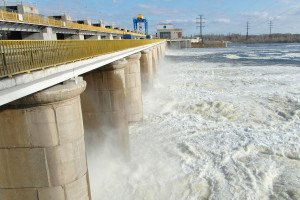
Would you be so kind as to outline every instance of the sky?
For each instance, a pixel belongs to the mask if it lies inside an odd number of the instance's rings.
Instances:
[[[133,24],[132,19],[142,13],[147,20],[149,25],[149,32],[155,35],[157,25],[161,23],[173,23],[175,28],[182,28],[184,37],[199,34],[199,27],[197,30],[196,18],[201,14],[205,19],[205,26],[203,29],[203,34],[224,34],[226,35],[231,33],[246,34],[246,28],[247,20],[249,23],[249,34],[268,34],[270,30],[269,22],[272,21],[272,33],[300,33],[300,0],[181,0],[88,0],[31,0],[22,2],[32,3],[35,7],[39,8],[40,14],[47,15],[56,15],[65,13],[71,16],[72,20],[89,19],[96,23],[101,18],[105,24],[133,29]]]

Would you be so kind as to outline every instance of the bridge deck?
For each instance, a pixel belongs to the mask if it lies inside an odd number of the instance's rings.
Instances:
[[[54,66],[76,61],[123,50],[131,48],[145,45],[159,42],[164,40],[89,40],[81,41],[77,40],[51,41],[29,41],[25,40],[15,41],[4,41],[0,41],[0,78],[13,75]]]

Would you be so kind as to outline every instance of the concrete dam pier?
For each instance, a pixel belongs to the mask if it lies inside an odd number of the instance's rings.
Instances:
[[[1,108],[0,119],[1,132],[0,133],[1,140],[0,159],[0,195],[1,199],[80,199],[89,199],[90,197],[85,151],[84,134],[81,109],[80,94],[86,89],[86,82],[79,78],[74,79],[13,102]]]
[[[158,61],[165,55],[166,42],[162,40],[118,52],[65,64],[59,67],[64,70],[51,74],[49,70],[59,70],[50,68],[43,71],[32,72],[32,77],[47,73],[38,79],[29,81],[24,79],[29,74],[20,74],[14,79],[4,77],[5,86],[3,90],[2,103],[0,109],[0,200],[91,200],[91,195],[87,160],[85,149],[85,134],[94,134],[100,146],[107,136],[113,138],[114,146],[126,159],[130,158],[130,147],[128,123],[143,120],[142,91],[152,86],[152,79],[157,71]],[[26,94],[26,90],[31,87],[41,88],[44,83],[50,86],[30,94]],[[20,98],[15,97],[16,91],[25,95]],[[70,73],[68,69],[72,69],[71,78],[67,78]],[[66,80],[62,81],[62,75]]]

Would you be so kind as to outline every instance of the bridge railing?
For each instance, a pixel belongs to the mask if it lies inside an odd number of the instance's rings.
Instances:
[[[4,11],[0,9],[0,20],[11,21],[23,23],[26,23],[39,24],[58,27],[67,28],[78,29],[96,31],[109,33],[124,34],[128,34],[145,37],[147,35],[140,34],[138,33],[126,32],[119,30],[111,29],[100,27],[93,26],[82,24],[75,23],[71,22],[66,22],[49,18],[46,18],[38,16],[26,14],[22,14]]]
[[[82,41],[78,40],[68,40],[44,41],[33,40],[35,41],[21,40],[0,40],[0,78],[8,76],[10,77],[17,74],[37,70],[72,62],[114,52],[145,45],[159,42],[165,40],[86,40]]]

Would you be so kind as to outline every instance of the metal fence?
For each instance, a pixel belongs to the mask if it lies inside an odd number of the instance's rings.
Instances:
[[[100,27],[92,26],[88,25],[62,21],[49,18],[46,18],[38,16],[26,14],[22,14],[4,11],[0,9],[0,20],[11,21],[26,23],[39,24],[50,26],[53,26],[67,28],[78,29],[103,32],[109,33],[124,34],[128,34],[145,37],[147,35],[140,34],[138,33],[126,32],[119,30],[111,29]]]
[[[45,68],[62,64],[72,62],[97,56],[131,48],[145,45],[162,41],[164,40],[86,40],[82,41],[78,40],[67,40],[45,41],[11,40],[2,40],[0,43],[0,78],[17,74]]]

